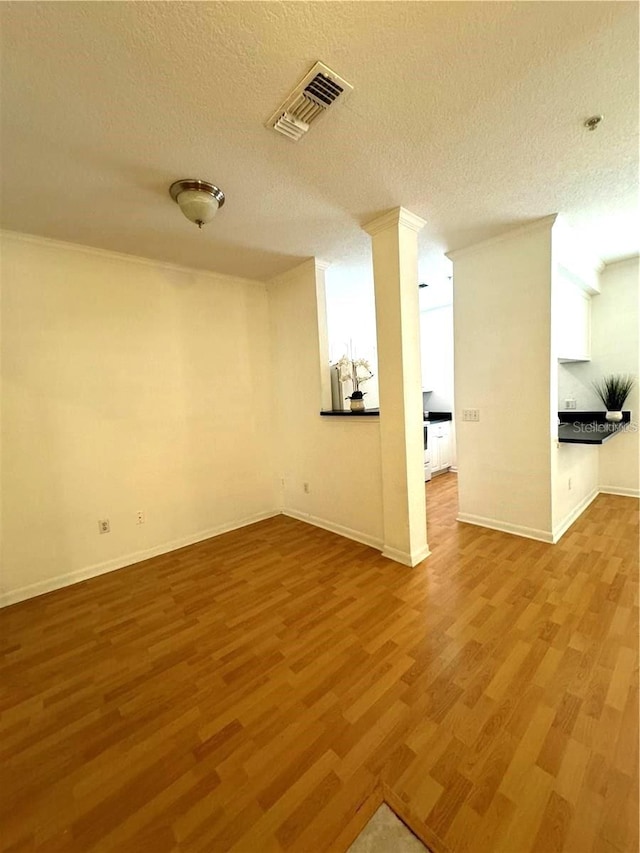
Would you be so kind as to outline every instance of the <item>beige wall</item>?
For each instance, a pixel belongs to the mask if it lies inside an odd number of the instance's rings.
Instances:
[[[2,600],[15,600],[167,550],[278,511],[271,455],[271,405],[267,294],[265,285],[32,238],[2,235],[2,528]],[[98,535],[97,520],[108,516],[112,533]],[[146,524],[136,525],[136,511],[145,511]]]
[[[285,513],[377,547],[382,547],[383,532],[379,418],[367,417],[358,418],[321,417],[319,413],[323,405],[321,375],[328,375],[328,354],[325,365],[321,364],[320,352],[326,353],[325,339],[323,270],[311,259],[287,274],[269,283],[269,294],[274,385],[274,419],[276,439],[276,477],[284,482],[282,489],[282,508]],[[304,483],[309,483],[309,493],[304,492]]]
[[[551,420],[550,372],[551,368],[551,219],[451,255],[454,263],[455,392],[456,429],[460,519],[550,541],[552,537],[551,510],[550,454],[556,417]],[[480,409],[480,422],[463,422],[463,409]]]

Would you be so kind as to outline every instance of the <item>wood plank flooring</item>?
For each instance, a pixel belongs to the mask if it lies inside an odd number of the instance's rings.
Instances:
[[[373,792],[382,790],[438,853],[632,853],[638,850],[638,501],[601,495],[555,547],[456,522],[456,476],[444,474],[427,485],[431,557],[414,571],[390,562],[369,548],[281,516],[1,611],[1,833],[3,850],[72,851],[343,851],[370,815]]]

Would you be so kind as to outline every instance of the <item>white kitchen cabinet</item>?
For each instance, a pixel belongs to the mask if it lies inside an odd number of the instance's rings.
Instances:
[[[587,361],[591,358],[591,295],[567,277],[558,272],[555,288],[555,312],[554,321],[557,357],[560,362]]]
[[[440,471],[448,470],[452,464],[452,447],[451,426],[450,422],[441,422],[443,423],[432,424],[429,428],[429,446],[431,453],[431,463],[432,473],[436,473]]]
[[[420,331],[422,388],[423,392],[434,392],[446,397],[453,396],[453,311],[451,305],[446,305],[420,312]]]

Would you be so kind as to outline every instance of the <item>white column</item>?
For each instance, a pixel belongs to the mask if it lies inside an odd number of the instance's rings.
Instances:
[[[423,220],[400,206],[364,225],[364,229],[372,238],[377,330],[384,531],[383,556],[413,567],[429,555],[426,530],[423,435],[417,256],[417,234],[425,224]]]

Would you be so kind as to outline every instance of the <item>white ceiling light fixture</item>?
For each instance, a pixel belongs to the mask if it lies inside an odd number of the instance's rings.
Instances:
[[[225,202],[225,195],[223,191],[209,182],[197,179],[182,179],[173,183],[169,189],[170,195],[179,206],[186,218],[200,227],[213,219],[218,210]]]

